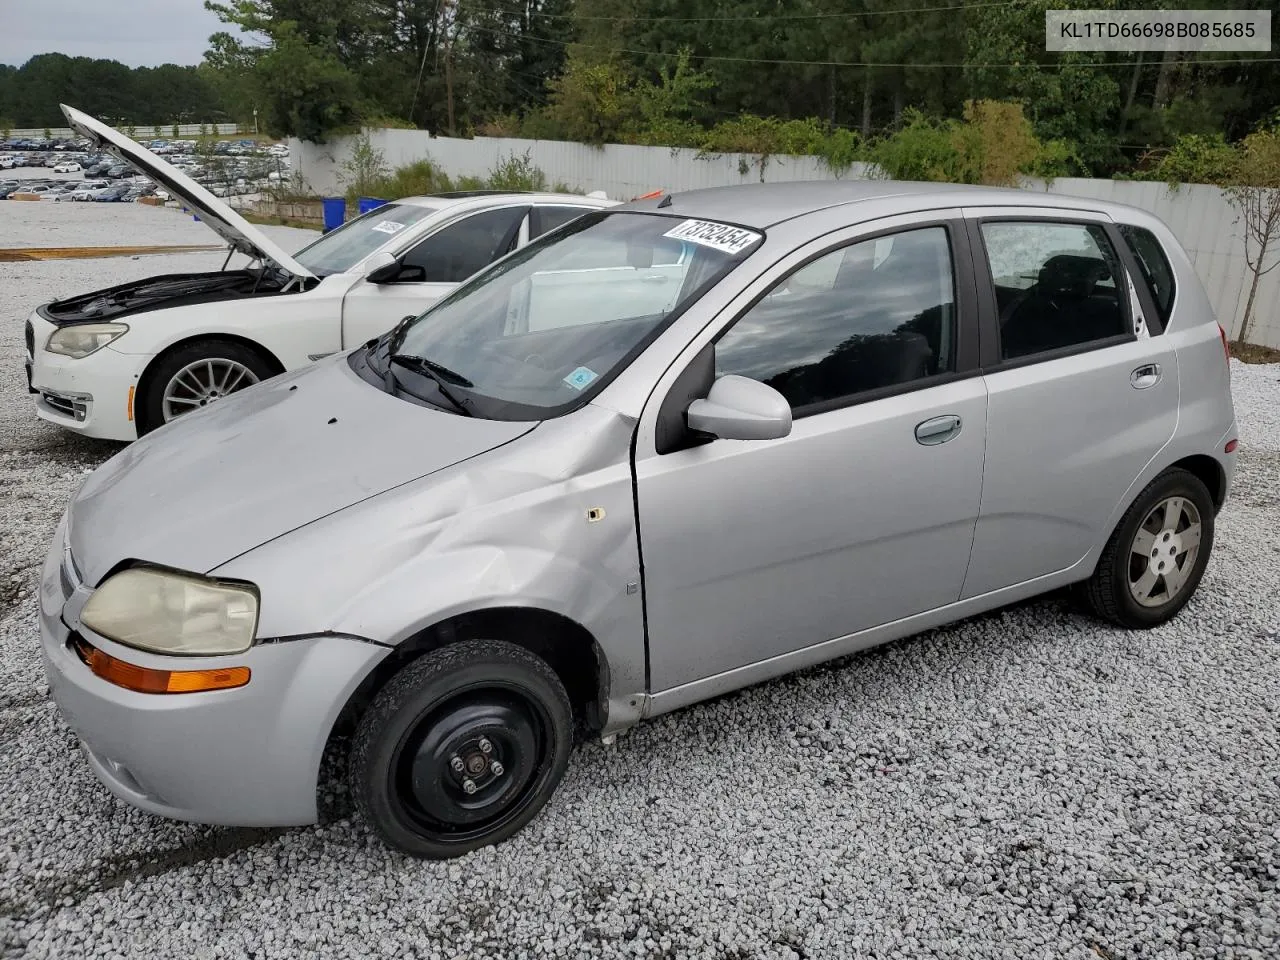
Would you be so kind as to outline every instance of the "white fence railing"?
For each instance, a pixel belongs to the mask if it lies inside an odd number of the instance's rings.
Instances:
[[[742,155],[699,156],[697,150],[610,144],[600,148],[576,143],[498,138],[458,139],[432,136],[426,131],[392,129],[369,132],[371,142],[393,169],[427,157],[450,177],[487,174],[502,158],[527,156],[553,186],[558,183],[585,191],[603,190],[612,199],[629,199],[656,189],[675,191],[761,181],[815,180],[836,178],[819,158]],[[1185,186],[1174,192],[1162,183],[1062,178],[1049,185],[1028,183],[1027,188],[1060,195],[1081,196],[1128,204],[1152,212],[1168,224],[1192,258],[1221,323],[1234,336],[1239,329],[1251,277],[1245,261],[1241,227],[1219,188],[1205,185]],[[328,194],[343,192],[343,163],[350,159],[354,138],[343,138],[320,145],[290,140],[293,167],[316,192]],[[1254,343],[1280,348],[1280,269],[1262,278],[1255,304],[1256,315],[1250,338]],[[840,177],[854,179],[867,176],[867,165],[856,165]]]
[[[227,135],[240,133],[240,126],[236,123],[220,123],[192,124],[178,124],[178,138],[193,137],[202,133],[207,134]],[[43,138],[47,135],[54,138],[67,138],[75,135],[71,128],[61,127],[43,128],[16,128],[9,131],[8,138]],[[154,125],[138,125],[133,128],[137,139],[172,138],[174,126],[170,124]],[[127,125],[121,125],[119,129],[128,131]]]

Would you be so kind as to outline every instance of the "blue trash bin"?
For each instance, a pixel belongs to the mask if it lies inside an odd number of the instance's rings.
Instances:
[[[341,226],[345,222],[346,202],[345,198],[339,197],[322,198],[323,220],[323,232],[327,232]]]
[[[379,198],[361,197],[358,200],[358,210],[361,215],[386,204],[389,201]]]

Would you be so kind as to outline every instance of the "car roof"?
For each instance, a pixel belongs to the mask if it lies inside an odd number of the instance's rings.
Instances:
[[[473,209],[481,209],[488,206],[502,206],[514,198],[527,202],[546,203],[563,203],[596,207],[610,206],[617,202],[575,194],[540,192],[476,190],[478,191],[453,191],[430,195],[408,197],[392,201],[398,204],[426,207],[441,211],[455,207],[466,206]]]
[[[892,212],[903,213],[948,206],[1032,206],[1105,211],[1129,210],[1125,205],[1084,198],[1076,198],[1017,189],[944,183],[883,180],[815,180],[726,186],[679,192],[632,202],[619,209],[658,210],[666,214],[731,223],[764,229],[785,221],[833,207],[869,201],[896,200],[900,209]],[[885,215],[881,206],[877,215]]]

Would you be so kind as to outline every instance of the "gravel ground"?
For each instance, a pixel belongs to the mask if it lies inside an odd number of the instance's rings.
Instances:
[[[411,861],[384,849],[353,819],[339,783],[328,789],[331,812],[323,826],[285,831],[218,829],[164,821],[133,811],[97,785],[50,701],[39,667],[34,598],[38,565],[61,508],[83,475],[116,447],[78,440],[33,420],[21,382],[20,319],[41,299],[131,277],[208,262],[210,257],[6,264],[0,301],[0,598],[0,950],[22,957],[478,957],[571,956],[763,958],[839,957],[1274,958],[1280,954],[1280,545],[1280,366],[1232,365],[1242,444],[1238,481],[1202,588],[1179,619],[1150,633],[1129,633],[1100,626],[1056,596],[942,629],[654,721],[605,746],[579,748],[560,791],[532,826],[512,841],[447,864]],[[138,208],[138,230],[107,226],[118,242],[188,242],[168,213]],[[0,236],[13,240],[12,211],[0,203]]]

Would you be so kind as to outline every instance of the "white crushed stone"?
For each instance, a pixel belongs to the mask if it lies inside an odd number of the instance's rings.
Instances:
[[[324,826],[284,831],[227,830],[163,821],[132,810],[98,786],[48,698],[39,663],[34,593],[40,560],[62,507],[85,473],[117,447],[79,440],[33,419],[21,376],[21,321],[38,301],[154,272],[201,268],[217,257],[180,257],[0,265],[0,716],[0,953],[24,957],[270,958],[617,957],[811,958],[824,957],[1275,959],[1280,952],[1280,366],[1232,365],[1242,447],[1235,496],[1220,519],[1214,557],[1199,592],[1178,620],[1148,633],[1103,627],[1055,596],[959,624],[653,721],[606,746],[579,748],[558,795],[522,836],[448,864],[412,861],[387,851],[345,813],[340,784],[332,792],[339,816]],[[148,216],[117,222],[112,242],[178,242],[176,226]],[[31,227],[0,201],[0,237]]]

